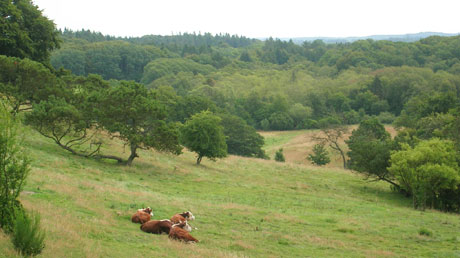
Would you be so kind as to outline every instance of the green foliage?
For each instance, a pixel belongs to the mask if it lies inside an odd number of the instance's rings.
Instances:
[[[138,45],[122,41],[118,41],[90,42],[79,40],[71,39],[63,48],[54,52],[51,58],[51,63],[55,69],[63,68],[70,70],[77,75],[99,74],[105,79],[119,79],[140,81],[143,75],[144,67],[151,61],[155,59],[168,56],[168,52],[153,46],[146,46]]]
[[[13,231],[11,240],[16,250],[22,255],[27,257],[31,256],[35,256],[41,253],[45,246],[44,240],[46,235],[40,226],[40,217],[38,213],[33,213],[32,215],[28,215],[23,212],[17,212]]]
[[[28,59],[22,59],[4,56],[0,56],[0,93],[3,93],[9,103],[13,108],[12,112],[15,114],[21,111],[30,109],[30,105],[47,99],[49,95],[61,95],[59,82],[54,74],[42,64]]]
[[[385,124],[392,124],[396,118],[395,115],[389,112],[381,112],[377,117],[380,122],[380,123]]]
[[[261,130],[262,129],[268,131],[270,128],[270,123],[268,119],[263,119],[260,123]]]
[[[182,97],[178,97],[176,101],[169,116],[172,121],[178,121],[183,123],[193,115],[200,112],[208,110],[212,112],[216,112],[217,108],[214,102],[213,102],[208,98],[202,96],[192,95]]]
[[[51,58],[50,62],[52,66],[56,69],[63,68],[72,71],[73,74],[78,75],[86,75],[86,56],[84,51],[77,49],[67,48],[65,49],[61,49],[54,52]]]
[[[242,156],[262,158],[267,158],[265,152],[262,148],[264,144],[264,139],[261,135],[257,133],[255,129],[247,124],[244,120],[236,116],[225,114],[219,115],[222,119],[221,123],[224,129],[224,133],[226,137],[226,141],[228,154],[240,155]]]
[[[422,141],[414,147],[404,144],[401,151],[392,153],[391,158],[391,164],[389,170],[399,183],[401,187],[413,196],[413,200],[414,208],[424,209],[428,206],[433,208],[442,207],[443,197],[441,193],[446,190],[455,191],[460,183],[460,176],[456,153],[452,142],[447,140],[441,140],[433,137],[433,139]]]
[[[275,154],[275,158],[274,156],[275,161],[280,162],[285,162],[285,158],[283,153],[283,149],[281,147]]]
[[[270,129],[275,130],[289,130],[294,128],[294,122],[287,112],[275,112],[269,117],[270,125]]]
[[[289,116],[292,118],[293,122],[293,127],[296,129],[304,129],[308,128],[307,126],[309,118],[311,118],[312,114],[312,109],[309,107],[304,106],[300,103],[296,103],[290,108],[289,109]]]
[[[2,18],[0,25],[1,36],[0,39],[0,55],[12,56],[22,58],[27,58],[47,64],[49,61],[50,52],[54,49],[59,48],[60,44],[59,35],[53,22],[43,15],[41,10],[30,0],[22,0],[20,1],[3,1],[0,7],[0,11]]]
[[[179,144],[179,133],[177,125],[173,123],[167,123],[167,113],[165,107],[158,98],[157,92],[147,90],[144,85],[133,82],[120,81],[97,96],[98,103],[96,113],[98,124],[108,131],[112,135],[119,138],[130,146],[131,153],[125,164],[130,165],[137,156],[137,148],[153,148],[160,151],[165,151],[173,153],[177,155],[181,153],[181,148]]]
[[[377,119],[373,118],[373,119],[362,121],[357,129],[353,131],[351,137],[345,142],[348,146],[349,150],[348,154],[349,158],[349,167],[364,174],[368,177],[372,177],[389,182],[396,186],[391,177],[387,169],[390,165],[389,161],[390,157],[390,151],[394,148],[394,144],[391,139],[389,134]]]
[[[313,154],[308,154],[310,155],[306,158],[309,160],[314,164],[321,166],[321,165],[325,165],[329,163],[330,163],[330,158],[327,150],[326,149],[324,144],[315,144],[313,148]]]
[[[213,114],[209,111],[203,111],[194,115],[190,119],[189,118],[181,129],[181,143],[191,151],[197,153],[197,164],[200,164],[203,157],[207,157],[212,160],[216,158],[222,158],[227,156],[227,146],[225,139],[224,129],[221,124],[221,118]]]
[[[251,62],[253,61],[251,57],[250,56],[248,51],[243,51],[240,56],[239,60],[245,62]]]
[[[50,95],[49,99],[33,105],[32,111],[25,114],[25,122],[44,136],[51,139],[60,147],[74,154],[87,157],[98,155],[102,142],[95,140],[98,130],[94,130],[97,126],[96,122],[97,96],[109,87],[108,83],[102,80],[100,76],[92,75],[88,77],[65,76],[61,81],[66,84],[64,97],[58,98]],[[78,150],[75,148],[80,146],[89,141],[97,148],[90,150]]]
[[[159,58],[147,64],[144,68],[144,72],[141,81],[143,84],[148,85],[152,82],[166,75],[174,74],[178,74],[180,72],[191,72],[195,74],[199,73],[205,75],[215,71],[213,67],[209,65],[203,65],[195,62],[189,59],[184,59],[174,58],[176,59]]]
[[[455,108],[457,105],[458,100],[453,92],[433,92],[428,95],[422,95],[416,96],[410,99],[406,104],[404,108],[403,112],[396,122],[397,125],[402,126],[415,128],[420,126],[424,127],[424,123],[420,123],[420,120],[425,117],[434,116],[438,114],[444,114],[448,113],[450,109]]]
[[[0,102],[0,227],[6,232],[12,232],[16,209],[23,209],[18,199],[20,193],[23,189],[25,181],[30,169],[29,167],[30,161],[27,157],[22,148],[22,137],[18,136],[19,127],[18,123],[8,112],[2,102]]]
[[[418,232],[420,234],[418,235],[430,237],[433,236],[433,232],[425,228],[420,228]]]

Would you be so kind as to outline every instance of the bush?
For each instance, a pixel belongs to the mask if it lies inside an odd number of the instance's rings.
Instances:
[[[420,234],[418,235],[424,235],[430,237],[434,234],[429,230],[425,228],[421,228],[418,233]]]
[[[283,154],[283,149],[281,148],[275,153],[275,157],[274,159],[279,162],[285,162],[285,158]]]
[[[21,209],[21,205],[18,199],[20,192],[22,191],[25,180],[29,171],[29,162],[21,147],[22,143],[20,137],[18,137],[18,124],[1,102],[0,103],[0,227],[7,233],[11,232],[14,224],[15,209]]]
[[[40,218],[39,214],[33,214],[30,217],[22,211],[17,213],[12,236],[12,241],[15,248],[19,253],[25,256],[34,256],[40,254],[45,247],[44,242],[45,235],[44,231],[40,227]]]
[[[460,175],[457,160],[457,154],[455,150],[454,143],[450,141],[435,138],[418,143],[414,148],[406,144],[401,145],[402,150],[391,154],[391,165],[389,170],[395,177],[402,188],[412,195],[414,208],[425,209],[426,206],[436,208],[443,207],[445,193],[454,192],[460,183]]]
[[[313,154],[309,154],[308,158],[306,158],[312,162],[312,164],[320,165],[325,165],[331,162],[330,161],[330,160],[328,152],[325,147],[324,144],[316,144],[313,148]]]

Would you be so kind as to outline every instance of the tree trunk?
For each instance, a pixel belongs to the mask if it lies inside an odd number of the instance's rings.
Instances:
[[[201,155],[199,155],[197,159],[197,165],[200,165],[201,161],[203,156]]]
[[[130,146],[131,152],[131,153],[127,161],[126,160],[126,165],[131,166],[131,165],[133,161],[136,157],[139,157],[137,153],[136,152],[136,151],[138,147],[137,145],[132,145]]]
[[[340,150],[340,153],[342,157],[343,161],[343,168],[346,169],[347,169],[346,158],[342,150]]]
[[[346,169],[347,169],[346,159],[344,151],[340,148],[340,146],[337,141],[332,141],[332,143],[328,145],[331,147],[331,148],[337,150],[340,154],[342,158],[343,162],[343,168]]]

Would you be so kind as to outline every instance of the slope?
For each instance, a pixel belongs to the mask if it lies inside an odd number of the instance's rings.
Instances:
[[[47,232],[46,247],[41,257],[128,257],[138,255],[160,257],[340,257],[429,256],[451,257],[460,255],[459,215],[431,211],[421,212],[412,209],[410,200],[390,191],[386,184],[365,182],[360,176],[349,171],[333,168],[322,169],[295,163],[283,163],[232,156],[216,162],[204,160],[201,166],[194,165],[194,155],[187,152],[178,157],[151,151],[143,151],[131,168],[105,162],[85,159],[69,155],[34,132],[26,129],[26,141],[28,150],[33,161],[33,167],[21,199],[26,209],[40,212],[43,226]],[[191,233],[202,242],[191,246],[170,240],[164,235],[158,236],[144,233],[139,230],[139,224],[130,223],[130,217],[136,209],[144,206],[151,206],[155,212],[154,219],[169,218],[172,214],[190,209],[197,217],[192,226],[199,228]],[[6,236],[0,233],[0,256],[15,257],[15,253]],[[119,154],[123,155],[123,144],[115,142],[107,148]],[[422,228],[434,233],[431,237],[418,235]]]

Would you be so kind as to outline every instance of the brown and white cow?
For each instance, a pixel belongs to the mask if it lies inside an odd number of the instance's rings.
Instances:
[[[145,208],[136,210],[138,211],[133,215],[132,215],[131,219],[133,223],[138,223],[142,224],[150,220],[153,215],[152,209],[149,207]]]
[[[164,233],[169,234],[172,226],[173,224],[170,220],[166,219],[167,220],[152,220],[145,223],[141,225],[140,229],[145,232],[155,234],[160,234]]]
[[[197,239],[190,235],[190,233],[186,230],[184,229],[188,223],[186,222],[188,221],[185,221],[172,225],[171,229],[169,233],[169,238],[177,240],[186,242],[187,243],[195,243],[199,242]]]
[[[189,211],[184,212],[179,214],[176,214],[170,219],[173,224],[177,224],[182,222],[186,222],[190,220],[194,220],[195,218],[195,216]],[[187,222],[184,227],[184,229],[191,233],[192,229],[192,228]]]
[[[175,224],[185,221],[194,220],[195,218],[195,216],[189,211],[177,214],[175,214],[171,219],[171,221]]]

